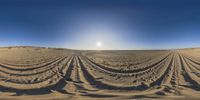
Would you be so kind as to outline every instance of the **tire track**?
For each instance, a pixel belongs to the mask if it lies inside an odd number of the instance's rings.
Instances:
[[[184,60],[183,59],[181,55],[182,54],[178,54],[178,56],[180,60],[181,65],[182,67],[181,66],[182,70],[182,74],[186,83],[186,85],[182,85],[182,86],[191,88],[195,90],[200,90],[199,86],[199,82],[198,84],[191,76],[189,72],[188,74],[188,67],[186,66],[188,66]]]

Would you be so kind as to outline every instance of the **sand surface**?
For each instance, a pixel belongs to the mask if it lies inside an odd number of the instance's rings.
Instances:
[[[33,100],[67,100],[65,99],[74,100],[119,100],[140,99],[144,100],[167,99],[181,100],[188,99],[200,99],[200,49],[188,49],[170,50],[126,51],[81,51],[65,49],[26,47],[9,47],[4,48],[0,48],[0,99],[11,100],[26,100],[24,99]]]

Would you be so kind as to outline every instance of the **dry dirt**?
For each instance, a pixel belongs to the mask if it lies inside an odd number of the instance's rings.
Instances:
[[[103,100],[107,99],[110,100],[147,99],[173,99],[177,100],[190,99],[200,99],[200,49],[190,49],[168,50],[159,50],[137,51],[80,51],[64,49],[27,47],[7,47],[5,48],[0,48],[0,99],[23,100],[29,99],[39,100],[43,99],[48,100],[56,99],[61,100],[83,100]]]

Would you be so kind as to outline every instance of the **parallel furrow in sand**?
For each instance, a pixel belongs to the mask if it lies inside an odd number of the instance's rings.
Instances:
[[[197,58],[192,56],[191,54],[182,53],[182,55],[185,59],[186,58],[191,61],[199,65],[200,65],[200,62],[198,58],[197,60]]]
[[[95,88],[94,84],[95,86],[95,81],[92,81],[95,79],[88,73],[87,68],[87,66],[85,66],[81,58],[82,57],[79,57],[77,58],[79,66],[79,71],[80,81],[84,83],[85,86],[88,86],[88,88],[92,88],[90,87]]]
[[[129,78],[130,81],[130,78],[136,78],[136,79],[134,82],[132,82],[128,84],[132,86],[133,83],[137,82],[136,80],[140,81],[144,81],[147,79],[152,80],[150,81],[155,81],[157,76],[157,78],[159,77],[158,74],[159,73],[165,70],[161,69],[165,67],[162,67],[165,65],[164,62],[159,64],[158,65],[153,67],[156,67],[152,69],[142,73],[135,73],[134,72],[135,76],[124,73],[125,74],[117,73],[107,73],[106,75],[105,71],[99,70],[101,69],[97,69],[91,70],[96,67],[94,66],[88,65],[86,62],[86,64],[88,67],[91,66],[90,69],[91,73],[92,71],[94,75],[98,80],[98,77],[105,77],[104,79],[108,77],[111,77],[109,78],[113,80],[110,80],[110,83],[114,84],[115,82],[116,84],[115,80],[112,79],[116,79],[115,77],[117,74],[117,77],[125,78]],[[105,80],[108,82],[109,82],[109,80]],[[148,78],[151,77],[151,79]],[[139,84],[140,86],[141,82]],[[159,74],[160,75],[163,73]],[[102,79],[101,81],[103,81]],[[122,83],[121,81],[120,83]],[[98,73],[100,74],[97,74]],[[101,75],[103,76],[100,76]]]
[[[186,69],[189,76],[195,81],[197,85],[199,85],[200,88],[200,77],[198,76],[197,75],[197,74],[199,71],[191,65],[187,59],[182,56],[183,61],[184,61],[187,66],[185,69]]]
[[[146,81],[144,80],[148,79],[152,82],[153,82],[158,78],[159,78],[160,75],[162,75],[161,71],[165,71],[165,68],[168,68],[166,67],[162,67],[166,65],[165,62],[169,59],[170,59],[170,57],[167,59],[162,62],[160,62],[160,64],[153,66],[153,68],[147,70],[147,71],[135,73],[122,73],[124,74],[120,73],[110,72],[106,70],[104,70],[100,68],[97,66],[93,65],[89,63],[85,60],[86,63],[84,64],[88,67],[89,71],[93,72],[94,76],[98,79],[98,77],[101,78],[101,77],[105,77],[104,79],[108,77],[110,77],[110,79],[113,79],[109,81],[112,83],[116,83],[116,78],[114,77],[126,78],[130,78],[129,80],[131,79],[136,80],[129,83],[132,87],[133,83],[136,84],[140,85],[142,83],[139,81]],[[121,82],[119,83],[123,83],[125,82]],[[110,80],[105,80],[108,81]],[[103,81],[102,79],[101,81]],[[137,81],[138,79],[138,83]],[[98,73],[100,74],[97,74]]]
[[[86,57],[84,57],[86,60],[96,66],[99,66],[101,69],[106,70],[111,72],[120,73],[133,73],[140,72],[150,69],[152,67],[153,67],[166,59],[170,56],[170,54],[168,55],[154,63],[150,65],[143,67],[142,68],[142,69],[128,70],[119,70],[110,68],[106,66],[103,66],[99,64],[92,61]]]
[[[189,72],[187,73],[189,73],[192,78],[193,76],[193,80],[194,78],[196,82],[199,83],[200,83],[200,71],[198,70],[194,67],[193,66],[193,65],[188,62],[187,61],[188,69]],[[186,61],[186,60],[185,59],[185,61]]]
[[[160,70],[156,73],[159,73],[154,76],[158,76],[158,77],[155,81],[151,83],[151,87],[154,86],[166,86],[171,85],[170,82],[172,79],[172,74],[174,73],[172,73],[174,69],[173,66],[174,68],[174,56],[172,53],[171,56],[170,55],[169,59],[166,64],[162,66]]]
[[[3,87],[11,89],[27,90],[30,89],[38,89],[48,87],[56,84],[63,78],[62,75],[62,73],[63,75],[62,70],[66,69],[64,68],[67,67],[68,63],[71,63],[69,62],[65,62],[65,64],[61,66],[54,66],[55,69],[50,70],[53,72],[51,73],[47,73],[36,77],[36,76],[33,78],[38,78],[42,77],[42,78],[37,80],[37,81],[34,82],[34,80],[31,84],[29,79],[28,82],[29,82],[27,85],[26,82],[22,81],[24,82],[20,82],[20,80],[18,82],[5,80],[3,80],[5,79],[1,80],[0,85]],[[18,78],[20,79],[22,78]]]
[[[196,70],[199,74],[200,72],[200,63],[197,62],[193,59],[191,59],[183,55],[183,57],[186,61],[187,62],[193,67],[190,67],[194,70]]]
[[[24,75],[22,76],[14,75],[10,73],[1,73],[0,71],[0,76],[1,80],[7,81],[7,82],[22,83],[26,84],[37,83],[47,80],[52,77],[56,75],[57,73],[54,72],[60,72],[63,68],[64,65],[66,65],[66,61],[67,62],[71,59],[66,59],[61,63],[56,65],[51,68],[46,70],[42,72],[40,72],[30,75]]]
[[[171,85],[171,82],[173,79],[174,65],[174,55],[172,54],[171,60],[168,66],[163,66],[168,68],[165,70],[167,71],[165,71],[160,79],[161,80],[162,80],[161,84],[159,85]]]
[[[176,88],[178,85],[177,79],[177,75],[175,74],[177,74],[176,70],[177,70],[176,62],[175,57],[176,59],[176,53],[171,54],[173,55],[169,64],[166,70],[163,74],[161,78],[160,76],[160,79],[157,80],[157,86],[160,88],[153,88],[152,91],[154,91],[154,94],[161,95],[159,94],[166,95],[180,95],[180,91]]]
[[[92,69],[91,65],[90,68],[83,59],[82,61],[82,56],[81,59],[79,59],[81,62],[83,66],[82,65],[82,69],[86,77],[87,81],[89,81],[89,83],[93,85],[94,83],[95,85],[95,87],[101,89],[110,89],[125,90],[144,90],[148,88],[147,86],[143,84],[144,85],[134,86],[126,86],[122,85],[124,86],[120,85],[116,86],[116,85],[105,83],[102,81],[97,80],[96,76],[93,75],[95,74],[91,72],[91,67]],[[162,71],[166,71],[166,67],[164,70],[160,70],[162,74]],[[87,68],[85,67],[86,65],[87,67]],[[169,60],[168,63],[169,65]],[[160,75],[162,75],[161,73]]]
[[[43,62],[35,64],[23,64],[25,65],[21,64],[22,65],[13,64],[2,62],[0,62],[0,65],[3,66],[4,66],[11,69],[22,70],[34,69],[37,68],[48,65],[55,62],[56,61],[63,58],[64,57],[66,56],[58,56],[60,57],[53,58],[50,60]]]
[[[70,77],[71,79],[71,81],[68,81],[65,87],[65,91],[66,89],[67,93],[70,93],[76,95],[82,95],[80,94],[84,95],[88,93],[86,92],[96,91],[96,89],[90,84],[85,77],[86,77],[82,70],[82,69],[81,65],[82,66],[79,60],[79,56],[75,56],[74,60],[73,69],[73,70]]]
[[[175,52],[173,59],[174,59],[173,68],[172,74],[173,72],[172,76],[172,80],[171,78],[170,84],[174,87],[178,86],[179,84],[180,68],[180,66],[177,61],[177,55]]]
[[[59,82],[52,87],[52,90],[58,91],[64,93],[69,93],[67,92],[68,88],[67,86],[74,80],[71,79],[71,75],[73,72],[75,60],[75,56],[72,57],[72,58],[64,69],[60,72],[61,74],[59,75],[63,78],[60,80],[59,81]]]
[[[81,56],[79,59],[80,66],[84,76],[83,80],[84,79],[86,79],[82,81],[85,82],[86,82],[86,83],[91,85],[93,88],[104,89],[130,89],[130,87],[118,87],[110,86],[101,82],[101,81],[96,80],[96,78],[88,71],[88,69],[89,71],[88,66],[85,65],[84,60],[83,61]],[[132,87],[131,89],[133,89]]]
[[[67,60],[71,58],[69,56],[64,58],[63,58],[58,61],[57,61],[53,63],[39,68],[31,70],[26,70],[22,71],[20,70],[8,69],[4,67],[0,67],[0,72],[5,74],[9,74],[15,76],[29,76],[39,73],[43,73],[54,68],[54,66],[57,66],[63,63]]]
[[[99,66],[102,66],[104,68],[116,70],[120,70],[123,69],[123,71],[127,71],[125,72],[133,70],[139,70],[147,67],[153,65],[157,62],[158,62],[163,58],[168,57],[166,56],[170,54],[170,51],[169,53],[163,54],[160,56],[154,57],[154,59],[152,59],[149,61],[137,64],[133,64],[135,65],[131,64],[131,65],[127,67],[128,66],[124,66],[124,68],[122,67],[114,67],[110,65],[106,65],[101,63],[97,63],[89,58],[89,57],[86,56],[87,59],[96,64]],[[124,69],[125,67],[127,69]],[[125,63],[127,62],[122,62]],[[112,59],[111,57],[110,59]]]
[[[20,66],[17,66],[13,65],[1,64],[0,62],[0,66],[5,69],[19,71],[23,71],[34,70],[40,68],[45,67],[52,64],[56,62],[58,62],[66,58],[68,56],[62,56],[64,57],[60,57],[49,62],[43,63],[39,65],[35,66],[26,67],[22,66],[24,67]]]
[[[185,85],[190,84],[185,80],[185,76],[188,76],[186,75],[185,74],[185,69],[184,71],[183,64],[182,65],[181,61],[179,57],[179,53],[177,51],[175,54],[175,58],[174,56],[175,60],[175,66],[176,70],[174,74],[176,78],[175,77],[176,81],[175,81],[177,85],[178,83],[178,86],[187,86]]]
[[[92,85],[90,83],[86,77],[87,77],[82,70],[84,70],[81,63],[80,62],[79,58],[78,56],[74,56],[72,61],[71,62],[71,63],[66,71],[67,71],[65,75],[61,81],[60,79],[60,82],[53,87],[53,90],[66,94],[74,95],[82,93],[84,93],[84,95],[86,91],[94,91],[94,89]]]
[[[78,72],[79,74],[78,69],[78,63],[77,58],[78,60],[77,56],[75,56],[73,66],[74,66],[72,70],[72,72],[70,76],[71,81],[76,82],[80,82],[79,76]]]
[[[180,64],[181,62],[182,68],[182,75],[184,76],[184,80],[188,83],[186,85],[182,85],[182,86],[189,87],[193,89],[198,90],[200,89],[199,87],[200,85],[198,81],[197,82],[194,76],[194,74],[193,76],[190,72],[190,70],[187,63],[186,62],[183,58],[181,54],[179,54]]]
[[[139,74],[141,74],[141,75],[147,72],[149,72],[153,70],[154,69],[156,69],[156,66],[161,64],[166,61],[169,57],[169,55],[167,58],[163,59],[157,63],[153,66],[150,67],[152,68],[145,69],[147,70],[132,72],[133,73],[123,72],[119,72],[121,73],[113,71],[102,68],[102,67],[95,64],[91,62],[84,57],[81,58],[84,59],[85,62],[88,62],[86,63],[90,65],[93,66],[94,69],[101,71],[104,73],[109,75],[118,74],[122,76],[128,77],[129,76],[135,76]]]
[[[78,57],[76,56],[74,56],[74,60],[72,66],[73,66],[70,73],[71,73],[69,78],[66,82],[67,83],[65,87],[63,87],[63,91],[64,90],[69,93],[73,94],[77,94],[79,92],[80,88],[80,86],[79,86],[81,82],[79,74]]]
[[[188,61],[186,57],[185,60],[187,62],[189,69],[190,72],[189,72],[196,80],[198,83],[200,80],[200,70],[199,69],[200,65],[198,65],[194,63],[189,60]]]

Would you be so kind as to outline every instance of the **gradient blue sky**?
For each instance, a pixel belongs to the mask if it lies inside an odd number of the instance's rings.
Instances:
[[[8,46],[19,45],[34,46],[57,47],[62,47],[76,49],[152,49],[175,48],[179,48],[200,47],[200,1],[198,0],[0,0],[0,46]],[[95,45],[97,41],[102,41],[102,47],[100,48]]]

